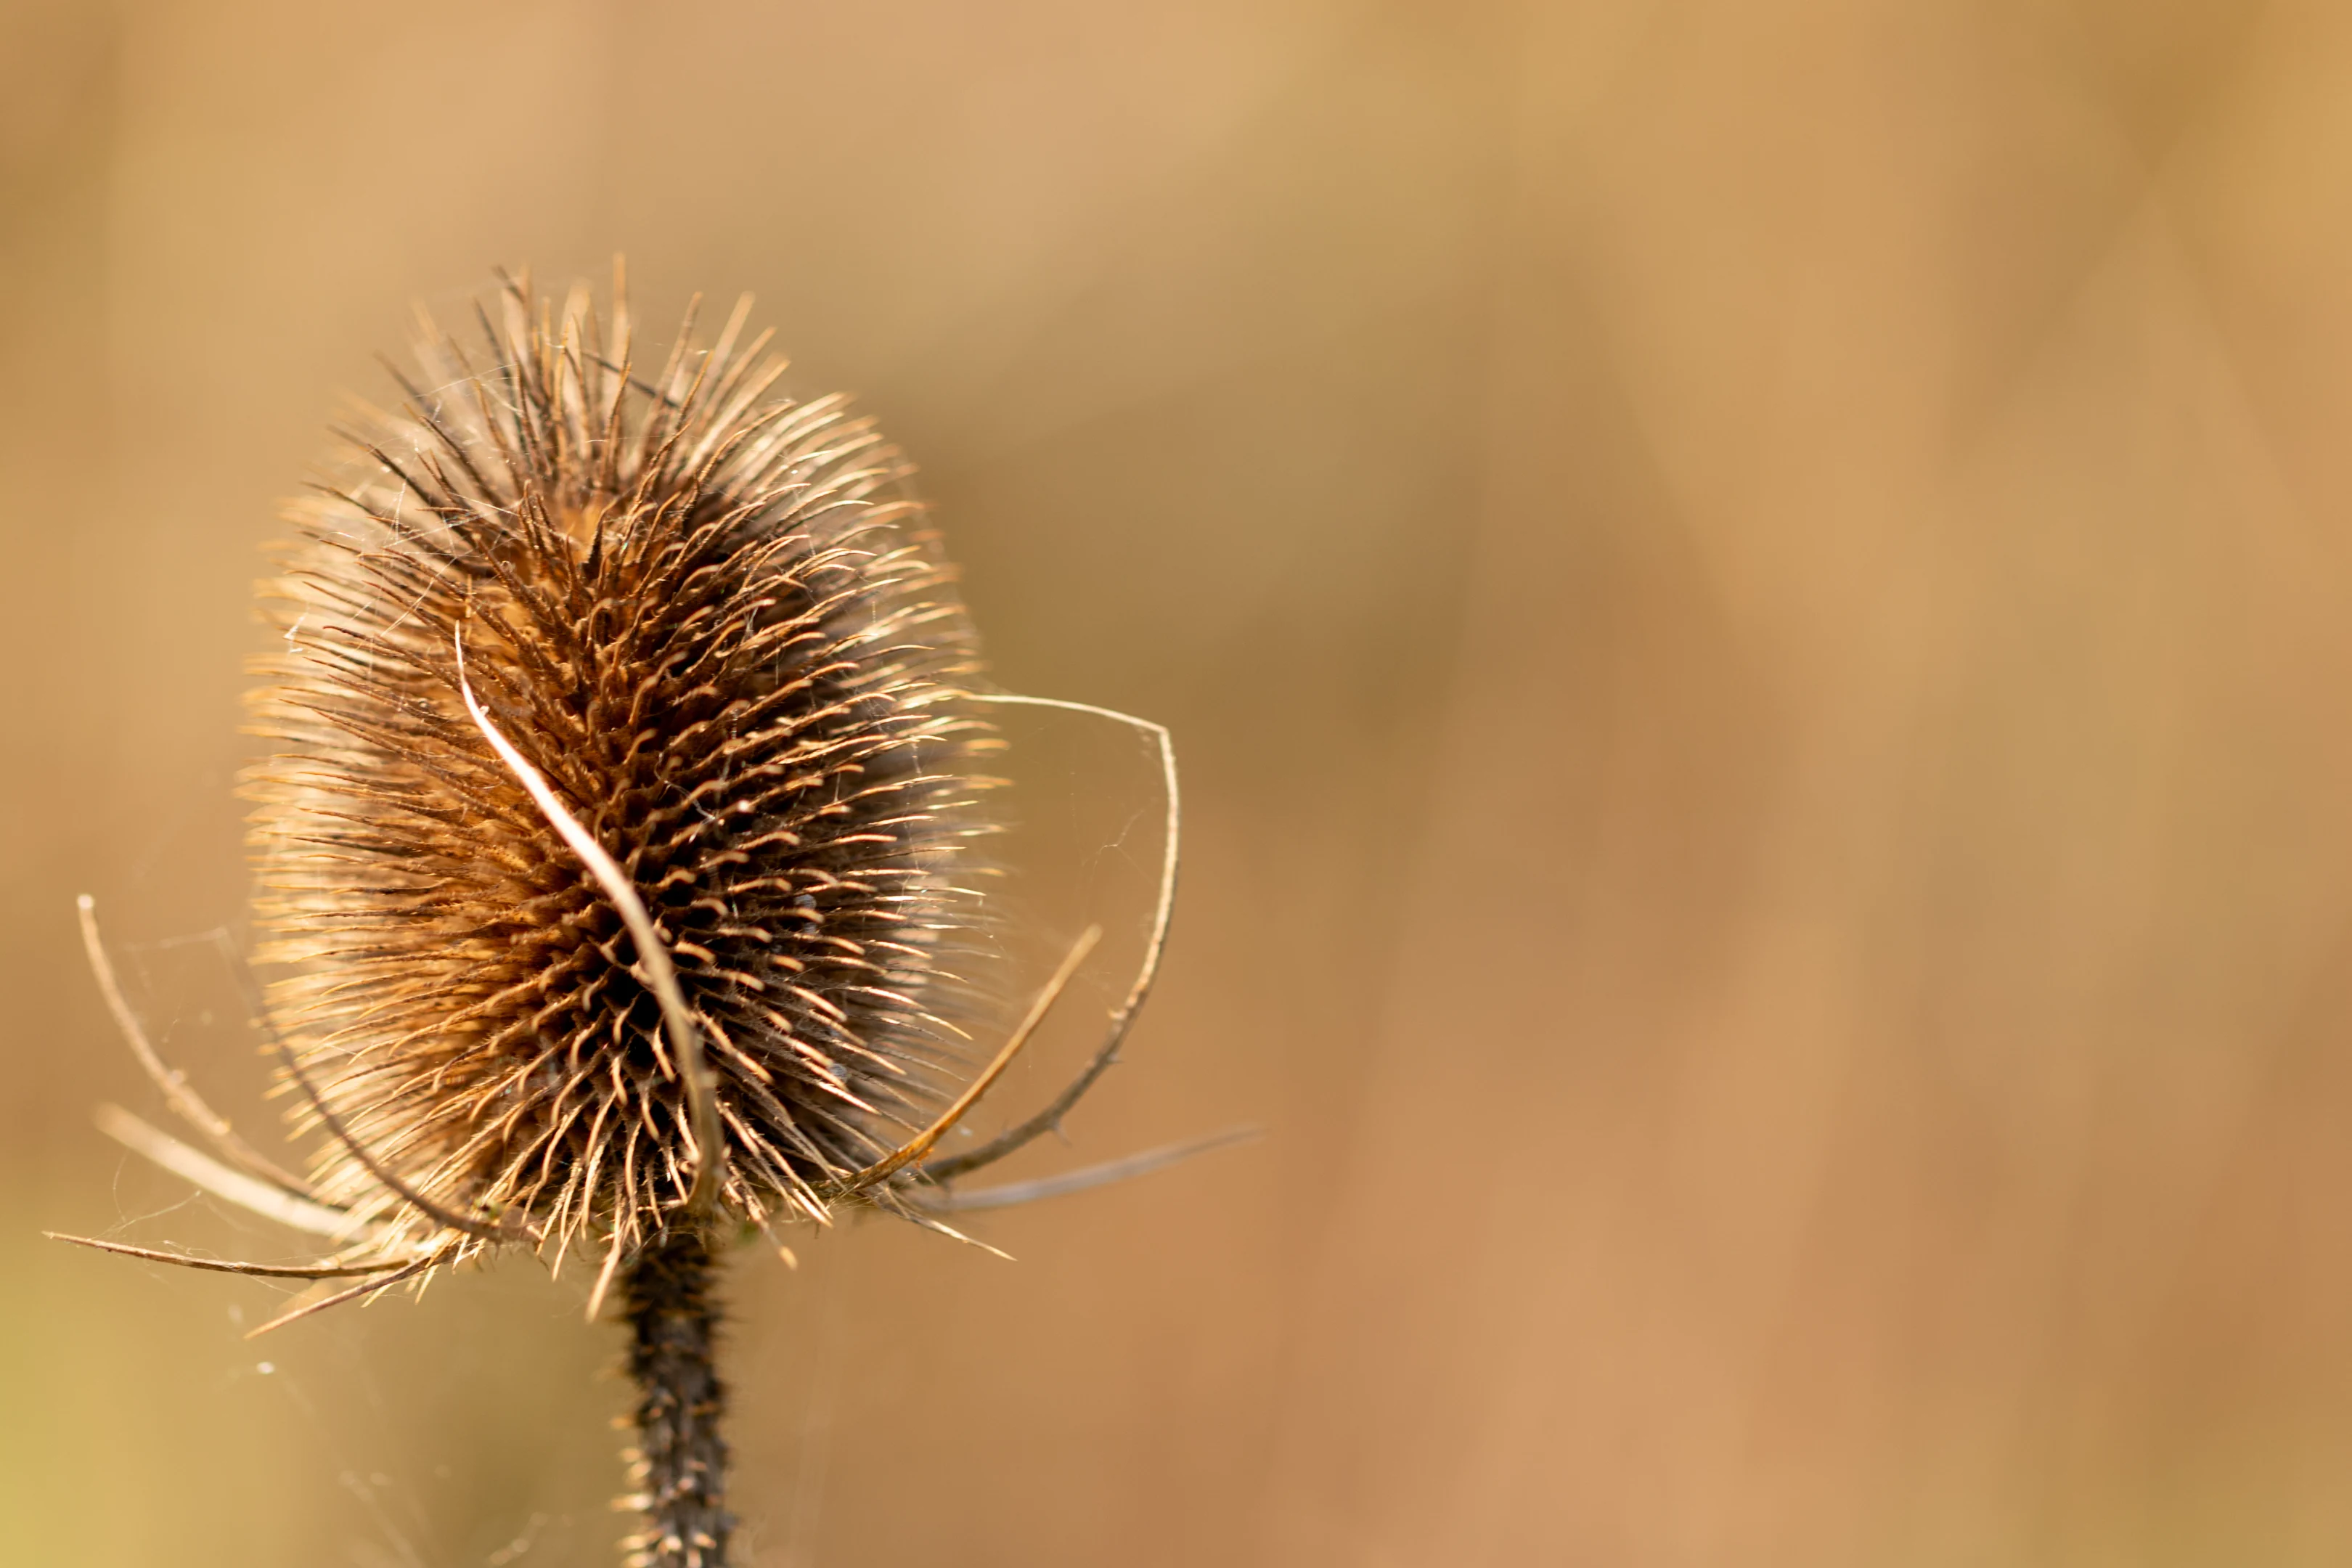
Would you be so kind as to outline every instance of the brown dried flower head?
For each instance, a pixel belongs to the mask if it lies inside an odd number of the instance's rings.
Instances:
[[[838,395],[798,403],[771,394],[782,365],[734,314],[707,353],[688,350],[692,318],[659,373],[639,379],[625,298],[602,320],[582,289],[556,307],[510,281],[471,349],[426,323],[404,407],[354,434],[352,475],[298,512],[301,536],[270,590],[284,647],[253,701],[261,730],[282,747],[252,773],[264,961],[297,966],[273,997],[311,1119],[329,1128],[313,1190],[367,1230],[381,1257],[453,1258],[514,1237],[561,1253],[592,1233],[612,1261],[635,1257],[684,1212],[822,1220],[845,1197],[887,1202],[906,1149],[968,1073],[956,1021],[972,1011],[960,964],[980,911],[957,873],[981,817],[977,764],[997,743],[969,691],[982,667],[950,568],[904,489],[901,459]]]
[[[509,1244],[562,1258],[581,1242],[603,1251],[589,1315],[616,1283],[632,1331],[636,1532],[625,1560],[661,1568],[724,1568],[731,1535],[713,1269],[728,1233],[866,1204],[954,1236],[937,1215],[1083,1190],[1251,1135],[1248,1128],[977,1194],[950,1186],[1054,1128],[1112,1063],[1152,984],[1172,912],[1179,813],[1173,751],[1160,725],[1084,704],[984,690],[972,632],[894,451],[835,396],[801,404],[771,395],[783,363],[742,336],[748,300],[706,353],[693,347],[693,312],[657,375],[638,376],[619,276],[607,318],[577,289],[557,308],[508,280],[470,353],[426,320],[404,404],[351,434],[346,476],[304,505],[268,597],[282,642],[253,708],[278,751],[250,774],[263,958],[294,973],[249,1003],[320,1152],[307,1178],[254,1149],[156,1052],[82,898],[81,926],[93,973],[131,1048],[169,1105],[220,1160],[108,1106],[100,1126],[170,1171],[236,1205],[333,1244],[310,1262],[234,1261],[82,1236],[59,1240],[198,1268],[313,1283],[257,1334]],[[1076,710],[1151,739],[1167,805],[1158,897],[1139,967],[1087,1066],[1028,1118],[949,1157],[931,1152],[1021,1050],[1096,941],[1089,928],[984,1062],[959,1022],[981,1018],[970,970],[991,937],[968,863],[999,738],[982,714],[990,703]]]

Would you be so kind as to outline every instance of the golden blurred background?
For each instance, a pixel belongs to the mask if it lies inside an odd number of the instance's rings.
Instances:
[[[649,327],[698,289],[757,292],[806,394],[851,387],[919,462],[1005,685],[1164,719],[1186,765],[1190,856],[1167,981],[1122,1067],[1031,1173],[1249,1120],[1268,1138],[1129,1186],[987,1218],[1014,1267],[902,1227],[860,1225],[736,1271],[737,1504],[759,1563],[1526,1565],[2321,1564],[2352,1559],[2352,11],[2311,0],[1721,0],[723,3],[6,0],[0,15],[0,494],[12,690],[0,829],[10,1011],[0,1115],[0,1563],[418,1568],[611,1561],[617,1335],[528,1263],[243,1341],[279,1292],[52,1247],[41,1226],[285,1257],[295,1244],[140,1168],[89,1125],[99,1099],[154,1109],[80,967],[71,896],[99,895],[183,1059],[224,1105],[257,1105],[262,1064],[173,939],[240,919],[239,700],[259,556],[344,390],[380,397],[414,298],[446,310],[518,261],[558,286],[625,251]]]

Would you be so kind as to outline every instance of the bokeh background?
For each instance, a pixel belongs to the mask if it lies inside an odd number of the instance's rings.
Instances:
[[[761,1564],[2323,1564],[2352,1558],[2352,13],[2319,0],[1344,0],[452,3],[0,3],[0,625],[12,709],[1,730],[0,1562],[415,1567],[610,1561],[615,1333],[580,1322],[581,1285],[520,1264],[245,1343],[270,1288],[98,1258],[38,1241],[42,1226],[285,1256],[295,1245],[137,1168],[88,1123],[97,1099],[153,1109],[79,967],[70,897],[99,894],[177,1052],[226,1105],[253,1104],[264,1075],[175,939],[239,918],[238,702],[258,557],[344,389],[378,396],[411,300],[460,301],[506,262],[559,284],[628,252],[643,315],[753,289],[809,392],[852,387],[919,462],[1005,684],[1163,718],[1186,763],[1191,855],[1167,981],[1124,1066],[1032,1172],[1247,1120],[1271,1135],[1146,1182],[988,1219],[1015,1266],[909,1231],[863,1225],[738,1270],[739,1505]]]

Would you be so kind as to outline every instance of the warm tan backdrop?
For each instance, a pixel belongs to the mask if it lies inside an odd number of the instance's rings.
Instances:
[[[236,917],[242,885],[232,779],[256,554],[343,388],[375,394],[410,298],[457,301],[502,261],[561,280],[628,251],[646,311],[751,289],[798,358],[798,388],[856,387],[921,463],[1006,683],[1166,718],[1188,763],[1193,847],[1169,982],[1126,1067],[1073,1126],[1078,1159],[1248,1118],[1274,1136],[1151,1182],[993,1220],[1019,1265],[871,1226],[740,1274],[740,1503],[763,1564],[1804,1565],[2340,1563],[2352,1554],[2352,13],[2318,0],[1731,0],[706,3],[7,2],[0,6],[0,464],[7,1020],[0,1053],[0,1563],[418,1567],[607,1561],[614,1339],[526,1265],[244,1344],[268,1288],[72,1255],[32,1237],[42,1225],[283,1255],[293,1247],[125,1163],[86,1121],[100,1096],[152,1107],[78,966],[70,895],[103,897],[183,1057],[231,1104],[258,1092],[259,1064],[167,939]]]

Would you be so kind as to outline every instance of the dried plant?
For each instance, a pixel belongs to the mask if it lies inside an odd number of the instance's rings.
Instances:
[[[117,982],[86,898],[81,917],[93,967],[131,1048],[211,1156],[110,1107],[106,1130],[202,1187],[331,1243],[303,1265],[235,1264],[71,1237],[107,1250],[320,1284],[260,1331],[507,1247],[594,1258],[592,1319],[609,1295],[625,1304],[638,1394],[635,1563],[714,1568],[729,1555],[714,1267],[728,1242],[862,1205],[955,1237],[940,1215],[1043,1195],[1150,1168],[1223,1138],[989,1193],[949,1186],[1051,1129],[1113,1060],[1155,973],[1173,895],[1177,791],[1164,730],[1118,714],[1159,747],[1168,795],[1167,864],[1143,964],[1085,1069],[1034,1116],[950,1159],[930,1155],[1034,1031],[1096,939],[1088,931],[1000,1044],[970,1049],[977,1006],[967,963],[988,932],[968,875],[999,740],[986,715],[992,704],[1043,701],[987,691],[971,627],[894,451],[837,396],[798,403],[772,395],[782,363],[742,337],[748,300],[704,353],[694,348],[692,313],[659,372],[641,379],[619,278],[606,319],[578,289],[558,308],[512,279],[479,315],[481,364],[427,320],[401,406],[352,433],[343,477],[294,515],[302,535],[266,592],[282,640],[254,710],[277,749],[251,775],[261,957],[292,974],[249,1002],[317,1148],[309,1174],[285,1170],[247,1144],[155,1051]]]

